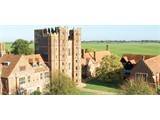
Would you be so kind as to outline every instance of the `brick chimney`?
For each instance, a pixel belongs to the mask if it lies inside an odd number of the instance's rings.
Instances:
[[[81,58],[84,58],[85,50],[86,49],[81,49]]]
[[[96,51],[94,51],[94,59],[96,62]]]
[[[142,59],[143,60],[145,60],[145,56],[143,54]]]
[[[107,43],[106,47],[106,51],[110,50],[109,49],[109,45]]]

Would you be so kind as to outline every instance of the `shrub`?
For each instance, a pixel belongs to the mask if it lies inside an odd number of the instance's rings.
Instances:
[[[148,83],[143,80],[131,80],[127,81],[123,86],[122,84],[122,88],[124,92],[124,94],[131,95],[151,95],[156,94],[156,91],[151,87],[150,87]]]
[[[74,94],[78,94],[78,89],[77,91],[76,86],[75,84],[72,80],[65,75],[61,73],[57,73],[52,76],[55,76],[51,79],[51,83],[48,87],[49,91],[48,94],[55,95],[63,95]]]

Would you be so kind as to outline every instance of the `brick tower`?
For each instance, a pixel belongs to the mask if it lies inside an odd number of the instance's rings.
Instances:
[[[77,83],[81,83],[81,33],[80,28],[70,30],[69,31],[67,27],[58,27],[54,28],[42,29],[35,30],[35,52],[41,54],[41,55],[46,63],[49,67],[51,72],[51,75],[57,71],[59,71],[65,74]]]

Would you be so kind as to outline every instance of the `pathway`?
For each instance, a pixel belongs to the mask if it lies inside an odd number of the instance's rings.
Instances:
[[[96,95],[116,95],[116,93],[110,92],[106,92],[98,90],[96,90],[85,88],[79,88],[81,91],[93,93]]]

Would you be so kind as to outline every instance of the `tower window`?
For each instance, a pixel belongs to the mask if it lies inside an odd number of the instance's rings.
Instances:
[[[69,71],[71,68],[71,63],[69,63]]]
[[[69,48],[68,50],[68,56],[72,55],[71,54],[71,52]]]

